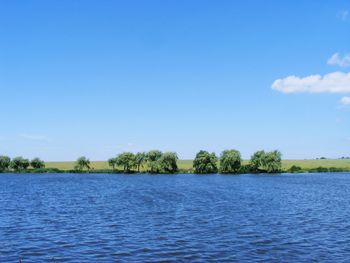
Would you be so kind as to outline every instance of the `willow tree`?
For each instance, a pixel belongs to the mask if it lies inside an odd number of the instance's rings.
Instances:
[[[178,158],[177,154],[174,152],[167,152],[163,153],[158,162],[159,162],[160,170],[163,173],[176,173],[178,170],[177,162]]]
[[[253,171],[257,172],[261,172],[276,173],[280,171],[282,166],[282,155],[280,151],[276,150],[274,151],[268,152],[262,151],[258,151],[252,155],[250,162],[250,165]]]
[[[141,169],[144,165],[146,161],[147,155],[145,152],[139,152],[135,154],[135,165],[139,174],[140,171],[140,167]]]
[[[241,166],[241,155],[239,151],[233,149],[231,150],[226,150],[221,153],[220,160],[220,173],[237,173]]]
[[[193,162],[193,165],[195,173],[202,174],[217,173],[218,170],[217,165],[218,159],[215,153],[210,153],[206,151],[200,150],[197,154]]]
[[[264,161],[265,151],[263,150],[255,152],[251,157],[250,162],[251,169],[255,172],[258,172],[260,168],[264,166]]]
[[[265,153],[264,164],[264,166],[267,172],[270,173],[276,173],[281,171],[282,163],[282,155],[280,151],[276,150],[274,151],[273,151]]]
[[[133,153],[129,152],[125,152],[120,154],[119,154],[116,159],[116,164],[123,167],[123,172],[125,173],[129,173],[134,166],[135,164],[135,156]]]
[[[0,156],[0,172],[3,172],[9,169],[11,161],[11,159],[7,156]]]
[[[115,158],[109,158],[111,159],[107,159],[109,160],[107,161],[109,166],[112,167],[113,172],[114,171],[117,164],[117,159]]]
[[[37,169],[44,168],[45,166],[45,165],[44,161],[39,158],[35,158],[30,161],[30,165],[35,169]]]
[[[158,150],[152,150],[147,153],[147,158],[146,156],[148,166],[149,168],[149,172],[152,173],[156,173],[160,172],[160,168],[159,159],[161,158],[162,154],[162,152]]]
[[[10,166],[13,170],[19,172],[17,171],[22,171],[27,169],[28,168],[30,164],[28,159],[24,159],[23,157],[17,157],[13,158],[10,164]]]
[[[90,160],[88,159],[84,156],[78,158],[75,165],[75,169],[79,170],[80,171],[84,170],[86,168],[88,170],[90,170],[91,169],[90,164]]]

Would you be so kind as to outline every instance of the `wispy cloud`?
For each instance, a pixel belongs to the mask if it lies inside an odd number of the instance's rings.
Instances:
[[[276,90],[283,93],[350,93],[350,73],[337,72],[333,72],[323,76],[319,75],[312,75],[304,77],[300,77],[292,75],[284,78],[275,80],[272,85],[272,89]]]
[[[337,17],[343,21],[346,21],[348,18],[349,14],[349,10],[344,10],[346,9],[342,10],[338,12]]]
[[[347,54],[342,57],[341,56],[339,53],[335,53],[328,59],[327,64],[332,65],[336,65],[342,67],[346,67],[350,66],[350,54]]]
[[[36,141],[50,141],[50,140],[47,136],[39,134],[31,134],[21,133],[23,134],[19,134],[19,138],[20,137],[24,139]]]
[[[350,105],[350,97],[346,96],[345,96],[341,98],[340,102],[341,104],[346,106]]]

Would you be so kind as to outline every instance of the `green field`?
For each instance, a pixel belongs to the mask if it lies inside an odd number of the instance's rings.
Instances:
[[[45,165],[48,168],[57,168],[61,170],[70,170],[74,169],[75,162],[71,161],[66,161],[68,162],[46,162]],[[111,169],[111,168],[106,161],[91,161],[91,165],[90,163],[91,168],[96,169],[94,170],[105,169]],[[181,169],[190,170],[192,167],[193,160],[178,160],[178,165],[179,169]]]
[[[294,165],[299,166],[303,169],[310,169],[320,167],[331,168],[329,167],[341,168],[350,170],[350,159],[326,159],[324,160],[282,160],[282,166],[283,170],[287,170]],[[46,168],[57,168],[61,170],[70,170],[74,169],[74,162],[66,161],[68,162],[46,162]],[[91,161],[91,167],[96,170],[103,169],[110,169],[106,161]],[[179,169],[188,170],[192,169],[193,160],[179,160],[178,165]],[[246,164],[250,161],[245,160],[242,164]]]

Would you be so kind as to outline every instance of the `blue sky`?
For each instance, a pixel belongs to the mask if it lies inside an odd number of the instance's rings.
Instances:
[[[285,158],[314,158],[322,156],[334,158],[350,155],[350,1],[344,1],[150,1],[0,1],[0,96],[1,100],[0,153],[13,157],[20,155],[30,158],[38,156],[46,160],[73,160],[82,154],[94,160],[104,160],[123,151],[145,151],[153,149],[178,152],[180,158],[193,158],[197,151],[203,149],[219,153],[223,150],[233,148],[240,150],[245,159],[258,149],[280,149]]]

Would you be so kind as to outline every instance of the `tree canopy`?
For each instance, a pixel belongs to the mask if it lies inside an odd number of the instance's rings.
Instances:
[[[220,160],[220,173],[237,173],[239,170],[241,166],[241,155],[239,151],[233,149],[231,150],[226,150],[221,153]]]
[[[193,162],[193,165],[195,173],[202,174],[217,173],[218,169],[217,170],[217,165],[218,159],[215,153],[210,153],[206,151],[200,150],[197,154]]]
[[[7,156],[0,156],[0,172],[3,172],[9,169],[11,161],[11,159]]]
[[[13,158],[10,164],[10,167],[15,171],[21,171],[26,170],[29,166],[30,164],[28,159],[24,159],[23,157],[17,157]]]
[[[115,170],[115,168],[117,165],[117,158],[109,158],[111,159],[107,159],[109,160],[107,161],[109,166],[112,167],[113,170]]]
[[[251,157],[249,164],[243,165],[240,151],[233,149],[221,151],[219,159],[214,152],[210,153],[207,151],[202,150],[197,153],[193,162],[193,171],[198,174],[223,173],[221,174],[236,173],[277,173],[282,171],[282,156],[281,152],[277,150],[268,152],[262,150],[254,153]],[[107,160],[108,165],[113,169],[113,172],[122,172],[127,173],[140,172],[142,167],[142,172],[157,173],[166,173],[171,174],[179,172],[178,163],[178,156],[176,152],[162,152],[158,150],[152,150],[148,152],[139,152],[135,154],[131,152],[122,152],[115,157]],[[30,161],[22,157],[18,157],[11,159],[6,156],[0,156],[0,172],[9,171],[19,172],[17,171],[40,172],[52,171],[58,168],[45,168],[45,164],[43,160],[35,158]],[[91,171],[90,160],[84,156],[78,158],[75,163],[74,170],[83,172],[84,170]],[[289,171],[301,171],[301,168],[293,167]],[[103,169],[98,169],[98,172],[109,172]],[[29,165],[35,169],[28,170]]]
[[[45,165],[44,161],[38,158],[35,158],[31,160],[30,164],[33,168],[37,169],[44,168],[45,166]]]
[[[255,152],[251,158],[250,163],[252,170],[256,172],[260,172],[261,171],[271,173],[276,173],[280,171],[281,170],[282,162],[282,153],[277,150],[269,152],[266,152],[262,150],[263,151],[259,151]]]
[[[134,166],[135,164],[135,156],[133,153],[129,152],[125,152],[120,154],[119,154],[116,159],[116,163],[118,166],[122,166],[125,173],[129,173]]]
[[[76,162],[75,167],[76,169],[81,171],[85,169],[90,170],[90,160],[88,159],[84,156],[80,157],[79,157]]]
[[[135,165],[137,169],[137,172],[140,172],[140,167],[141,169],[144,165],[146,161],[147,155],[145,152],[139,152],[135,154]]]
[[[166,152],[164,153],[163,153],[159,160],[160,171],[164,173],[176,173],[178,170],[177,162],[178,158],[177,154],[174,152]]]
[[[162,152],[158,150],[152,150],[147,153],[147,158],[146,156],[148,166],[149,168],[149,172],[152,173],[159,173],[160,171],[160,167],[159,162],[158,162],[162,155]]]

